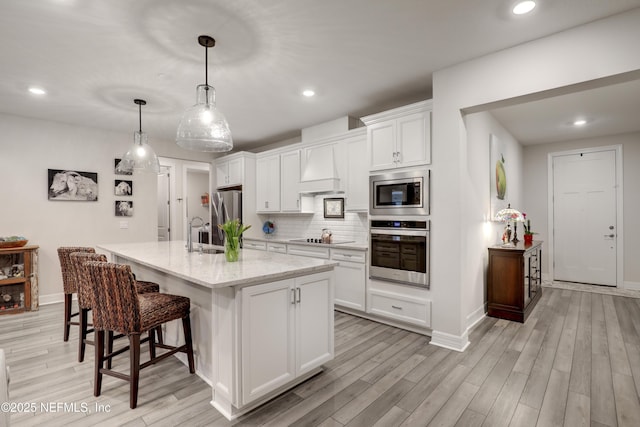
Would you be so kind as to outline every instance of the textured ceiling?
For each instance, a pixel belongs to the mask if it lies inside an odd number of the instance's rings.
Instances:
[[[217,46],[209,51],[209,83],[216,87],[218,106],[228,118],[237,148],[247,148],[299,135],[299,129],[349,114],[356,117],[431,97],[431,75],[435,70],[640,6],[640,0],[585,1],[581,0],[539,0],[539,7],[529,16],[514,17],[509,12],[510,0],[236,0],[232,1],[212,0],[2,0],[0,7],[0,112],[124,132],[137,129],[137,108],[131,100],[141,97],[149,102],[143,109],[143,128],[152,138],[173,139],[183,110],[195,102],[195,86],[204,82],[204,49],[197,44],[197,35],[208,34],[217,39]],[[46,97],[36,98],[25,91],[32,83],[48,89]],[[317,96],[308,100],[299,94],[306,87],[315,89]]]

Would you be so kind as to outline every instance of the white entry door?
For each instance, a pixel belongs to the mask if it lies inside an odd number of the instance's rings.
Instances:
[[[616,150],[608,150],[553,156],[553,229],[554,279],[564,281],[612,286],[616,286],[617,247],[616,240],[617,230],[616,217]]]
[[[158,195],[157,199],[158,221],[158,241],[169,241],[170,240],[170,176],[169,172],[170,168],[166,166],[161,166],[162,175],[158,175],[158,183],[157,187]]]

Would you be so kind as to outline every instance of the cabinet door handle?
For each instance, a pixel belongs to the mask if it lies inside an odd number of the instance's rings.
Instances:
[[[291,289],[291,304],[295,305],[296,304],[295,295],[295,289]]]
[[[402,307],[397,306],[393,305],[391,307],[398,310],[402,310]]]
[[[300,303],[301,299],[301,288],[298,287],[297,290],[297,298],[296,302],[299,303]]]
[[[401,161],[401,154],[398,150],[398,152],[395,153],[397,153],[396,160],[399,164]]]

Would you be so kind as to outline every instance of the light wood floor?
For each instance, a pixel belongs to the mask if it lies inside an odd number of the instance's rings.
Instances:
[[[539,303],[525,325],[487,317],[472,331],[470,347],[465,353],[459,353],[429,345],[426,337],[336,312],[336,356],[322,373],[238,421],[234,425],[411,426],[581,426],[640,426],[640,299],[546,288]],[[115,378],[105,377],[102,396],[94,399],[92,392],[93,348],[89,347],[87,360],[81,364],[76,361],[77,328],[68,343],[62,342],[62,304],[43,306],[39,312],[0,317],[0,347],[5,349],[11,370],[11,401],[38,404],[38,412],[13,414],[12,426],[73,426],[102,425],[109,426],[232,425],[210,406],[211,388],[174,358],[142,371],[139,405],[134,411],[128,408],[128,386]],[[57,407],[57,403],[78,404],[77,413]],[[57,412],[43,413],[39,403],[51,403]],[[96,412],[96,404],[104,409],[109,412]]]

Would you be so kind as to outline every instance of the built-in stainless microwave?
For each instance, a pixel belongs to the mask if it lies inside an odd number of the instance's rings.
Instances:
[[[369,211],[370,215],[382,215],[386,216],[395,215],[429,215],[429,186],[430,170],[413,170],[415,171],[395,172],[370,176],[370,207]]]

